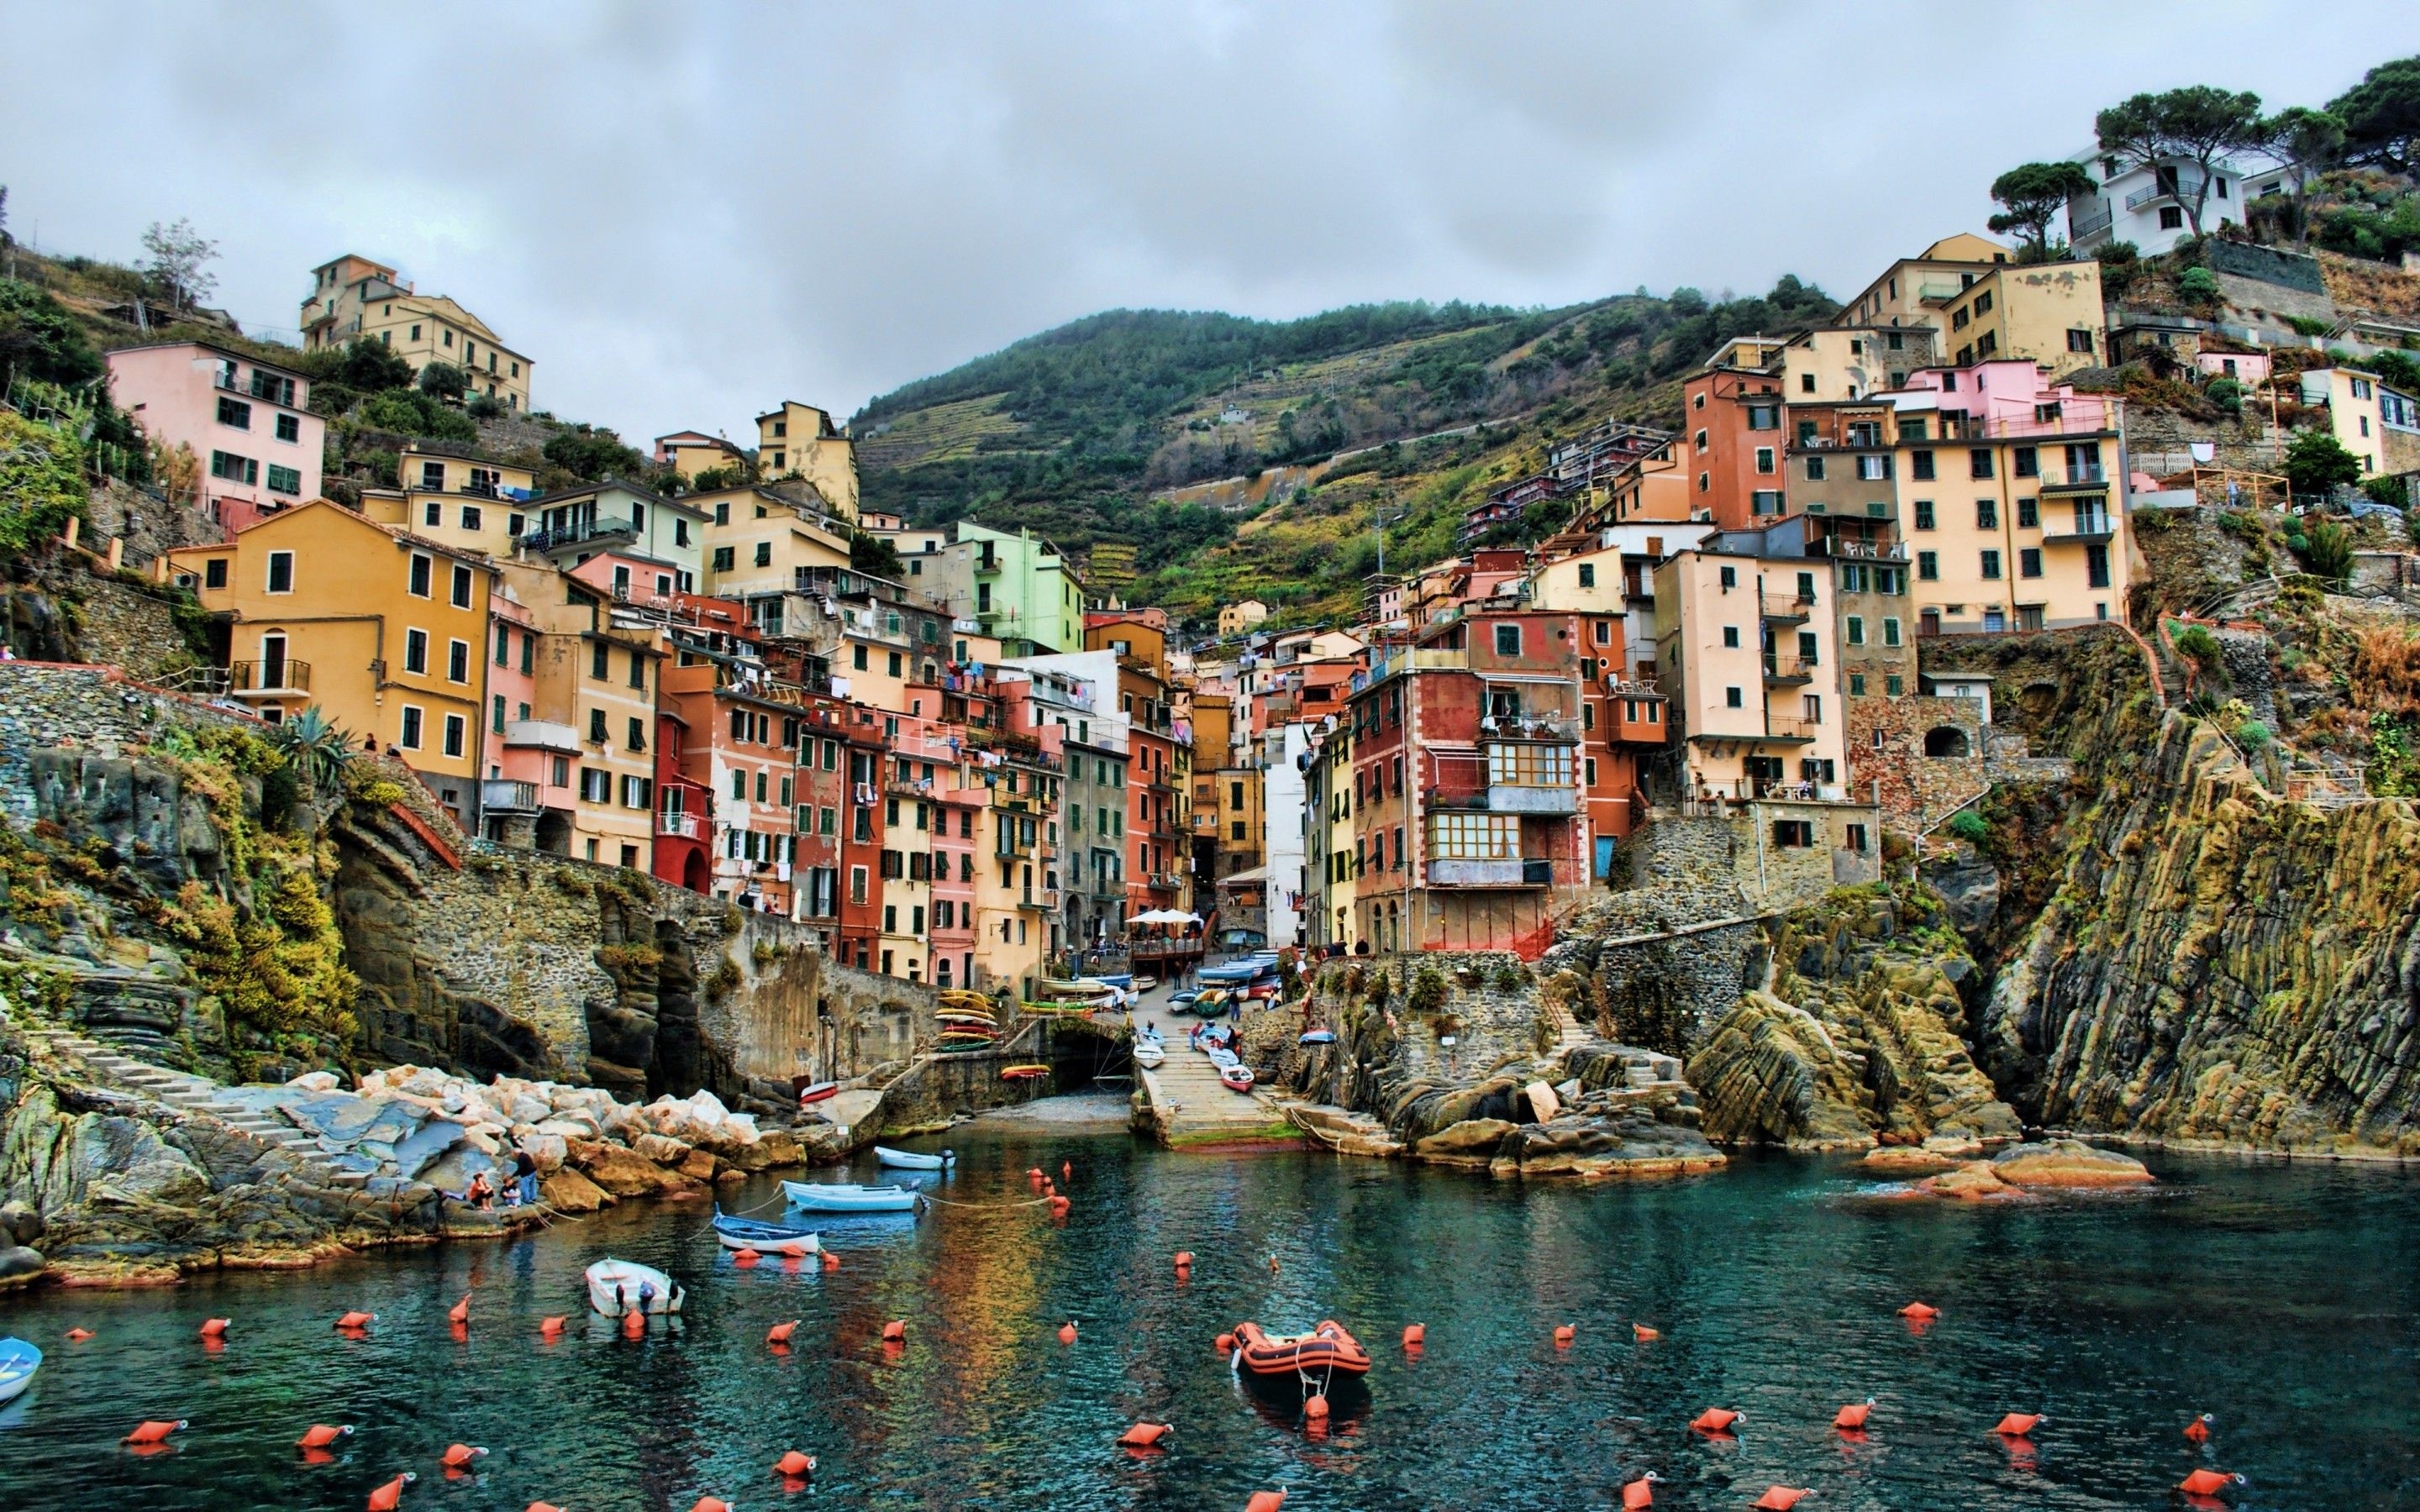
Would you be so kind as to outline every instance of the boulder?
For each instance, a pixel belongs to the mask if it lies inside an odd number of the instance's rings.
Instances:
[[[1965,1200],[2003,1198],[2018,1195],[2016,1190],[2001,1180],[1990,1162],[1973,1162],[1925,1180],[1917,1189],[1931,1195]]]
[[[568,1138],[596,1139],[603,1133],[597,1119],[583,1109],[566,1113],[559,1113],[551,1117],[536,1120],[535,1126],[538,1134]]]
[[[690,1155],[692,1147],[681,1141],[660,1134],[644,1134],[630,1141],[630,1148],[642,1157],[659,1165],[677,1166]]]
[[[1518,1126],[1502,1119],[1476,1119],[1460,1121],[1417,1140],[1411,1147],[1412,1157],[1430,1163],[1484,1168],[1490,1165],[1505,1140]]]
[[[2149,1183],[2154,1180],[2142,1162],[2120,1152],[2098,1148],[2074,1139],[2057,1139],[2041,1143],[2020,1145],[2001,1152],[1990,1163],[1998,1180],[2011,1186],[2039,1188],[2130,1186]]]
[[[33,1245],[39,1243],[45,1231],[44,1222],[39,1210],[23,1200],[11,1200],[0,1205],[0,1242],[19,1245]]]
[[[567,1141],[561,1135],[534,1132],[516,1138],[517,1148],[530,1156],[540,1177],[550,1176],[563,1167],[567,1157]]]
[[[630,1149],[599,1141],[567,1141],[568,1160],[594,1182],[617,1197],[688,1194],[694,1191],[692,1184],[677,1174],[667,1171]]]
[[[542,1201],[549,1207],[560,1212],[578,1214],[592,1212],[613,1202],[615,1198],[576,1169],[566,1165],[543,1178],[539,1188]]]
[[[1860,1168],[1868,1173],[1890,1179],[1920,1177],[1952,1169],[1964,1163],[1951,1155],[1927,1148],[1884,1147],[1869,1152],[1859,1163]]]
[[[681,1174],[694,1180],[710,1181],[716,1178],[719,1162],[713,1153],[702,1148],[691,1149],[678,1166]]]
[[[1551,1123],[1561,1110],[1561,1100],[1555,1089],[1543,1080],[1529,1082],[1524,1089],[1534,1121],[1540,1124]]]
[[[31,1282],[46,1269],[45,1257],[34,1249],[21,1245],[0,1246],[0,1288],[6,1288]]]
[[[294,1077],[284,1085],[299,1091],[314,1093],[325,1093],[336,1091],[340,1085],[337,1077],[332,1072],[315,1071]]]
[[[1728,1160],[1696,1129],[1664,1123],[1640,1109],[1615,1115],[1563,1118],[1549,1123],[1516,1127],[1501,1142],[1491,1168],[1497,1175],[1524,1177],[1576,1176],[1591,1178],[1671,1176],[1716,1168]]]

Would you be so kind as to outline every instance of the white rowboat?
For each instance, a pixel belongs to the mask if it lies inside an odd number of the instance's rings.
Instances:
[[[618,1318],[642,1302],[649,1314],[678,1313],[685,1295],[664,1273],[640,1264],[610,1257],[592,1264],[584,1273],[590,1303],[595,1311]]]
[[[954,1152],[946,1149],[938,1153],[923,1153],[905,1151],[876,1145],[875,1150],[879,1165],[905,1169],[938,1170],[954,1165]]]

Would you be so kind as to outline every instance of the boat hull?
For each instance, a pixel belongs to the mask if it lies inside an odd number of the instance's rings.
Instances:
[[[10,1401],[29,1389],[42,1363],[41,1350],[25,1340],[0,1337],[0,1403]]]
[[[790,1208],[800,1211],[856,1212],[913,1211],[921,1199],[914,1190],[893,1186],[878,1187],[846,1186],[832,1184],[784,1181],[781,1184]]]
[[[876,1149],[877,1162],[881,1166],[918,1170],[941,1170],[954,1164],[954,1152],[926,1153],[899,1150],[876,1145]]]
[[[645,1312],[658,1315],[678,1313],[683,1299],[680,1291],[665,1273],[649,1267],[608,1257],[587,1267],[584,1276],[591,1306],[599,1313],[618,1318],[631,1307],[642,1304],[642,1288],[653,1288],[644,1302]]]
[[[1253,1321],[1237,1324],[1232,1367],[1238,1379],[1251,1384],[1311,1395],[1326,1391],[1334,1384],[1358,1381],[1370,1371],[1370,1355],[1342,1326],[1331,1319],[1321,1321],[1311,1333],[1293,1336],[1270,1336]]]
[[[718,1209],[712,1223],[721,1246],[729,1250],[753,1250],[761,1254],[804,1256],[820,1252],[819,1237],[815,1233],[787,1226],[720,1213]]]

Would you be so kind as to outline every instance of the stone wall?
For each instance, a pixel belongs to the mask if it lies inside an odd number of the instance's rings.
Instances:
[[[1738,887],[1758,913],[1768,913],[1802,907],[1820,899],[1834,888],[1880,879],[1881,811],[1872,805],[1765,798],[1734,807],[1725,820],[1733,829],[1733,854]],[[1803,824],[1811,827],[1812,844],[1782,844],[1776,838],[1776,825]],[[1853,843],[1857,827],[1863,830],[1863,849]]]
[[[1984,757],[1987,735],[1979,699],[1913,696],[1898,699],[1853,698],[1846,701],[1846,739],[1852,789],[1861,795],[1875,795],[1890,829],[1913,836],[1984,790],[1987,782]],[[1937,731],[1956,732],[1958,755],[1928,756],[1928,737]]]
[[[132,747],[157,739],[167,723],[212,723],[258,731],[266,727],[250,716],[137,686],[113,668],[0,661],[0,815],[22,826],[37,818],[32,771],[37,751],[73,747],[102,757],[116,758]]]

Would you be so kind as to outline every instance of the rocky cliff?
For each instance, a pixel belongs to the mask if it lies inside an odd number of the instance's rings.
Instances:
[[[2045,1123],[2088,1131],[2265,1149],[2420,1153],[2420,824],[2408,800],[2387,799],[2324,808],[2271,794],[2208,721],[2172,714],[2143,758],[2111,772],[2057,877],[2055,891],[1993,983],[1981,1025],[1980,1057],[2010,1096]]]

